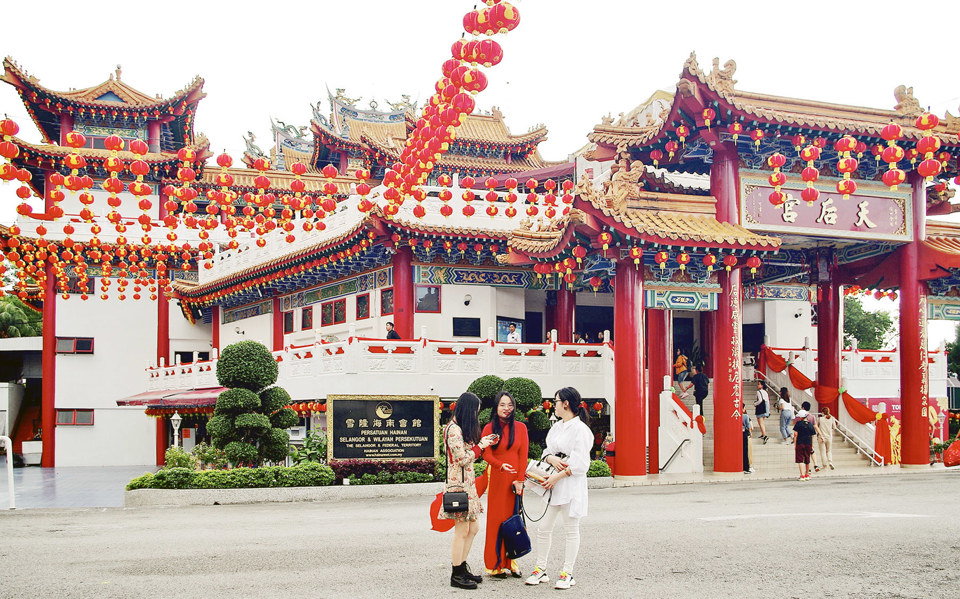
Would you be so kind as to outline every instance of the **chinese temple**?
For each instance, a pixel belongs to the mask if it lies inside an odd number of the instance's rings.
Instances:
[[[188,418],[184,428],[198,434],[220,390],[215,377],[216,352],[233,342],[254,338],[274,350],[282,384],[305,414],[319,413],[328,394],[435,394],[448,403],[481,374],[532,377],[546,393],[568,384],[579,388],[617,442],[615,476],[627,478],[656,473],[673,450],[660,434],[668,420],[682,419],[686,436],[713,432],[713,470],[740,473],[745,355],[757,359],[758,376],[804,394],[861,430],[871,459],[911,466],[927,465],[930,432],[945,407],[940,355],[928,353],[925,332],[927,318],[960,318],[960,227],[926,218],[951,211],[946,179],[957,175],[960,119],[927,114],[907,88],[897,88],[894,110],[867,109],[737,90],[733,60],[704,72],[691,54],[672,93],[658,92],[637,108],[596,124],[574,162],[545,162],[536,148],[548,135],[543,125],[514,136],[497,109],[448,117],[453,131],[421,171],[403,171],[425,128],[411,99],[362,109],[341,90],[328,95],[329,114],[315,105],[309,127],[272,122],[272,146],[264,153],[251,133],[239,167],[225,154],[214,159],[205,138],[192,132],[202,79],[164,101],[133,90],[116,76],[81,92],[50,92],[8,59],[3,79],[16,88],[45,141],[31,145],[4,130],[5,140],[18,148],[4,171],[47,200],[44,214],[21,208],[18,224],[0,235],[21,280],[42,279],[44,316],[42,421],[44,465],[162,462],[174,411]],[[900,300],[899,350],[880,356],[842,347],[842,296],[865,288]],[[665,376],[670,377],[674,346],[699,347],[713,386],[713,420],[663,397]],[[110,391],[80,384],[96,372],[111,372]],[[65,195],[59,188],[84,175],[98,182]],[[510,324],[522,331],[523,344],[505,343]],[[384,340],[386,322],[392,323],[402,339]],[[114,449],[91,452],[91,438]],[[575,333],[589,333],[590,343],[576,343]],[[85,298],[100,285],[100,300]],[[143,237],[123,233],[142,227]]]

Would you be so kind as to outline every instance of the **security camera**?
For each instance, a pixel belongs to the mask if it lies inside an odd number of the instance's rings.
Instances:
[[[464,296],[464,304],[465,306],[469,306],[472,300],[472,295],[468,294]]]
[[[795,318],[799,318],[803,315],[802,311],[797,311],[794,315]]]

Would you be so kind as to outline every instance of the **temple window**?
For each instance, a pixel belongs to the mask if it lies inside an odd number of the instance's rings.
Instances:
[[[345,298],[326,302],[321,305],[321,326],[327,326],[337,324],[343,324],[346,320],[346,300]]]
[[[303,307],[301,314],[301,330],[309,330],[313,328],[313,307]]]
[[[58,409],[56,419],[57,426],[71,425],[90,426],[94,425],[94,410],[90,409]]]
[[[56,353],[61,354],[76,354],[81,353],[90,354],[94,353],[94,338],[57,337],[56,344]]]
[[[370,315],[370,296],[368,292],[357,296],[356,301],[356,320],[360,320],[368,318]]]
[[[294,332],[294,315],[292,311],[283,313],[283,328],[284,334],[286,334]]]

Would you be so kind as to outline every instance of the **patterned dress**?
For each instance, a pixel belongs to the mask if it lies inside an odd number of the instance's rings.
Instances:
[[[464,512],[449,513],[441,510],[439,518],[460,521],[476,521],[483,510],[476,488],[473,464],[481,456],[481,447],[471,444],[465,443],[461,429],[455,422],[451,422],[444,431],[445,445],[448,459],[445,491],[467,491],[469,499],[469,509]]]

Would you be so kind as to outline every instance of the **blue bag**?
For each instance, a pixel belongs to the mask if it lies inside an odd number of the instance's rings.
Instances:
[[[498,557],[496,568],[501,568],[500,561],[503,553],[508,559],[513,560],[530,553],[532,549],[531,543],[522,514],[521,496],[516,494],[514,514],[499,526],[496,542],[496,549]]]

